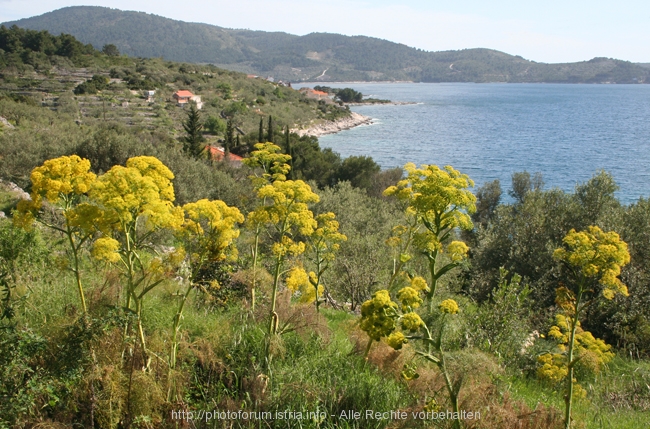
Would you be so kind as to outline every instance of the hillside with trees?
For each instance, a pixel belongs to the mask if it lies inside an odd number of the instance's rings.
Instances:
[[[369,37],[319,33],[298,36],[285,33],[230,29],[206,24],[182,22],[145,13],[90,6],[75,6],[61,9],[38,16],[4,24],[39,30],[48,30],[51,34],[69,33],[85,43],[90,43],[98,49],[107,44],[114,44],[121,52],[134,56],[151,58],[158,57],[176,61],[212,64],[232,70],[273,76],[286,81],[310,81],[320,77],[324,81],[386,81],[396,80],[430,82],[542,82],[565,83],[650,83],[650,70],[644,66],[616,59],[600,58],[574,63],[550,64],[540,63],[490,49],[468,49],[456,51],[429,52],[384,40]]]

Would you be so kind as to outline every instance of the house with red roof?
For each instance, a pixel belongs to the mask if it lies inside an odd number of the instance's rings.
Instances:
[[[191,92],[187,90],[179,90],[174,93],[173,96],[179,106],[184,106],[191,101],[196,103],[198,109],[202,108],[201,96],[195,95]]]
[[[315,90],[311,88],[304,87],[299,90],[301,92],[306,96],[309,98],[320,100],[331,100],[332,96],[329,93],[322,91]]]
[[[234,166],[238,167],[242,165],[243,158],[235,154],[230,153],[226,156],[224,148],[210,145],[207,145],[205,149],[209,152],[210,159],[216,161],[223,161],[225,158],[229,162]]]

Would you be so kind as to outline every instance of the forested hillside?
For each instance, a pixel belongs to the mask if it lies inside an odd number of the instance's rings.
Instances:
[[[141,57],[163,57],[168,60],[213,64],[230,69],[250,73],[271,75],[278,79],[293,81],[308,81],[318,78],[324,81],[350,81],[405,80],[429,82],[547,82],[570,83],[642,83],[650,81],[650,69],[621,60],[600,58],[578,63],[552,64],[539,63],[489,49],[467,49],[458,51],[428,52],[384,40],[362,36],[349,37],[336,34],[314,33],[303,36],[255,31],[230,29],[211,25],[178,21],[140,12],[129,12],[102,7],[76,6],[61,9],[39,16],[6,23],[30,29],[47,30],[52,34],[69,33],[85,43],[89,43],[100,49],[104,44],[115,44],[123,53]]]

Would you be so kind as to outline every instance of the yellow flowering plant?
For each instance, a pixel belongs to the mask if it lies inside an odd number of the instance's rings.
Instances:
[[[438,306],[441,318],[440,327],[435,335],[418,314],[414,310],[422,301],[418,295],[418,291],[413,286],[421,285],[419,290],[424,291],[421,278],[412,279],[412,286],[408,286],[398,292],[399,305],[392,300],[388,290],[380,290],[374,293],[371,299],[362,304],[361,311],[360,328],[370,337],[364,356],[366,360],[373,342],[385,338],[386,344],[396,350],[401,350],[405,344],[412,340],[421,342],[426,346],[426,350],[416,350],[416,354],[436,365],[442,373],[454,412],[459,412],[459,405],[458,400],[461,384],[452,382],[451,376],[446,366],[445,356],[442,341],[447,318],[458,313],[459,309],[457,302],[452,299],[443,300]],[[453,427],[460,428],[460,421],[456,420]]]
[[[571,319],[563,314],[556,314],[556,323],[548,331],[548,337],[556,342],[556,351],[544,353],[537,358],[539,365],[537,374],[540,379],[546,380],[554,384],[565,382],[569,372],[569,367],[567,359],[567,348],[571,335]],[[611,351],[611,347],[602,340],[595,338],[590,332],[582,330],[579,321],[576,329],[574,350],[575,360],[575,368],[580,367],[592,373],[598,373],[602,367],[613,359],[614,355]],[[573,380],[574,396],[582,397],[585,392],[575,380]],[[578,390],[578,395],[574,394]]]
[[[392,330],[384,334],[389,345],[398,350],[408,341],[419,341],[424,347],[416,350],[416,354],[437,365],[444,375],[448,392],[454,411],[458,411],[458,399],[461,383],[453,383],[445,364],[445,353],[442,347],[444,329],[448,319],[459,312],[459,306],[454,300],[448,299],[439,303],[439,313],[435,313],[435,297],[439,280],[467,258],[469,249],[463,241],[452,240],[456,229],[473,229],[470,216],[475,210],[476,197],[468,190],[475,185],[469,177],[448,166],[442,169],[434,165],[422,165],[419,169],[411,162],[405,166],[407,177],[385,190],[384,195],[396,197],[403,205],[406,222],[394,228],[391,236],[386,243],[393,249],[394,255],[393,269],[386,293],[402,287],[395,293],[400,304],[392,303],[402,312],[396,316],[395,328],[401,324],[402,332]],[[425,278],[411,273],[405,267],[412,258],[410,251],[412,246],[428,258],[429,284]],[[377,336],[364,327],[374,320],[369,316],[365,316],[362,311],[361,323],[370,337],[369,347]],[[415,311],[425,302],[429,327]],[[453,427],[460,428],[460,421],[456,420]],[[439,322],[437,329],[432,325]]]
[[[316,228],[312,234],[308,236],[309,259],[315,267],[316,271],[310,273],[309,280],[316,296],[314,303],[318,312],[322,302],[319,298],[324,290],[322,283],[322,276],[329,267],[330,262],[334,260],[336,252],[339,250],[341,243],[347,240],[346,236],[338,231],[339,227],[339,223],[335,220],[336,217],[334,213],[329,212],[316,216]]]
[[[412,258],[410,252],[410,248],[413,243],[414,238],[420,227],[420,225],[410,209],[407,206],[405,218],[406,225],[398,225],[393,228],[391,232],[391,236],[386,240],[386,245],[393,250],[393,264],[391,276],[388,282],[388,289],[393,291],[395,286],[400,283],[398,281],[406,276],[404,269],[406,265]]]
[[[272,183],[260,184],[257,189],[257,195],[261,203],[256,209],[249,213],[247,220],[248,225],[255,231],[254,257],[253,266],[254,272],[258,249],[260,232],[265,229],[274,242],[271,246],[271,252],[274,259],[273,276],[268,334],[272,336],[278,334],[279,318],[276,312],[277,297],[281,276],[285,262],[289,257],[296,257],[304,253],[306,246],[303,239],[312,235],[318,226],[316,220],[308,205],[319,201],[318,195],[313,192],[308,184],[300,180],[289,180],[281,173],[277,173]],[[267,363],[271,357],[267,347]]]
[[[546,355],[540,363],[543,369],[540,376],[554,373],[553,365],[558,363],[566,368],[565,383],[565,414],[564,425],[566,429],[570,429],[575,382],[575,368],[578,361],[588,360],[599,365],[611,359],[609,348],[603,341],[592,338],[591,334],[580,329],[580,316],[584,309],[598,300],[601,296],[609,301],[618,294],[628,296],[627,287],[618,279],[623,266],[629,263],[630,257],[626,243],[614,232],[605,232],[596,226],[591,226],[585,231],[576,231],[572,229],[563,239],[563,246],[554,251],[554,258],[562,263],[566,269],[568,285],[556,288],[556,302],[562,311],[556,320],[556,324],[548,334],[556,339],[562,360],[551,354],[552,360]]]
[[[311,272],[307,273],[301,266],[293,266],[288,272],[285,281],[287,288],[294,294],[300,295],[298,299],[300,303],[310,304],[317,300],[323,293],[324,289],[322,285],[316,290],[313,285],[315,281],[315,273]]]
[[[137,318],[137,331],[145,363],[145,368],[149,367],[150,361],[141,320],[142,316],[143,302],[144,296],[165,279],[169,272],[161,267],[160,258],[145,258],[144,250],[152,250],[150,243],[152,235],[159,230],[166,229],[176,230],[182,226],[184,221],[183,210],[172,205],[175,198],[172,180],[175,175],[156,157],[140,156],[127,160],[126,166],[115,166],[101,176],[92,184],[89,194],[92,202],[102,210],[103,215],[101,229],[103,237],[97,241],[93,253],[97,258],[114,263],[123,270],[126,279],[125,308],[133,310]],[[173,254],[165,255],[170,261],[179,259]],[[125,327],[126,335],[130,326]]]
[[[289,172],[291,167],[288,163],[292,158],[288,155],[283,154],[280,147],[270,142],[258,143],[254,146],[255,150],[251,152],[250,156],[244,159],[243,163],[254,170],[256,174],[248,176],[256,190],[264,186],[269,185],[276,181],[285,181]],[[270,220],[267,215],[262,211],[254,212],[248,215],[248,225],[254,232],[254,243],[251,249],[253,260],[253,275],[251,289],[251,309],[255,311],[256,297],[257,266],[259,255],[260,235],[264,229],[264,227]],[[267,196],[260,196],[262,206],[267,205]]]
[[[434,165],[423,165],[418,169],[412,162],[405,165],[407,177],[384,191],[385,196],[394,196],[404,203],[407,218],[412,219],[409,225],[403,227],[402,242],[408,245],[413,244],[427,256],[431,286],[426,295],[430,312],[433,308],[433,303],[438,281],[445,274],[457,266],[467,257],[468,247],[460,241],[449,241],[453,232],[457,228],[468,230],[473,228],[470,216],[476,209],[475,205],[476,197],[467,189],[474,186],[474,182],[467,176],[448,166],[442,169]],[[447,254],[450,261],[438,268],[439,257],[443,253]],[[405,259],[402,255],[409,257],[405,247],[400,254],[400,263]]]
[[[283,154],[280,147],[270,142],[254,144],[255,150],[251,152],[250,156],[243,160],[244,164],[254,169],[261,169],[261,174],[250,177],[256,187],[259,187],[277,180],[285,181],[290,170],[290,166],[288,163],[291,159],[290,155]]]
[[[452,299],[445,299],[437,306],[442,317],[439,329],[436,337],[434,337],[431,330],[423,322],[418,326],[423,333],[420,335],[412,335],[406,338],[421,340],[427,347],[427,351],[417,350],[416,354],[431,362],[437,366],[443,375],[448,395],[454,412],[459,413],[459,395],[462,384],[462,378],[457,382],[452,382],[451,375],[446,365],[446,358],[442,340],[448,317],[458,314],[460,310],[457,302]],[[456,417],[453,427],[456,429],[461,429],[460,419]]]
[[[398,306],[391,298],[388,290],[379,290],[373,294],[371,299],[364,302],[361,306],[361,314],[360,327],[369,337],[369,341],[365,353],[365,358],[367,358],[373,341],[380,341],[382,337],[387,337],[392,334],[397,325],[397,320],[399,319]]]
[[[91,164],[89,160],[83,159],[76,155],[71,155],[48,160],[33,170],[30,177],[32,185],[31,200],[21,200],[14,215],[14,224],[28,229],[35,220],[48,227],[63,234],[66,238],[72,264],[69,268],[74,274],[83,312],[87,313],[87,308],[82,284],[80,268],[80,253],[84,244],[92,238],[95,232],[97,223],[103,214],[94,206],[83,202],[96,179],[96,175],[90,171]],[[54,210],[54,216],[48,217],[42,215],[41,210],[46,200]]]
[[[202,199],[201,200],[183,205],[184,220],[180,227],[174,231],[185,255],[184,260],[187,266],[187,289],[180,295],[180,302],[173,323],[172,337],[169,361],[170,372],[175,369],[178,344],[178,338],[184,306],[190,294],[197,286],[205,289],[210,286],[199,278],[201,270],[208,264],[218,262],[236,260],[238,253],[234,241],[239,237],[240,232],[237,226],[244,222],[244,217],[236,207],[231,207],[222,201]],[[171,400],[171,382],[168,396]]]

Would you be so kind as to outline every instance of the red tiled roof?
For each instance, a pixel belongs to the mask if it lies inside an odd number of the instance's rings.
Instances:
[[[192,97],[193,95],[190,91],[186,90],[180,90],[176,92],[175,91],[174,96],[181,97]]]
[[[326,92],[314,90],[313,93],[314,94],[323,96],[327,96],[330,95]]]
[[[212,146],[206,146],[206,149],[209,150],[211,158],[214,160],[219,161],[223,160],[224,156],[224,148]],[[231,153],[227,156],[229,160],[235,162],[240,162],[244,159],[240,156]]]

